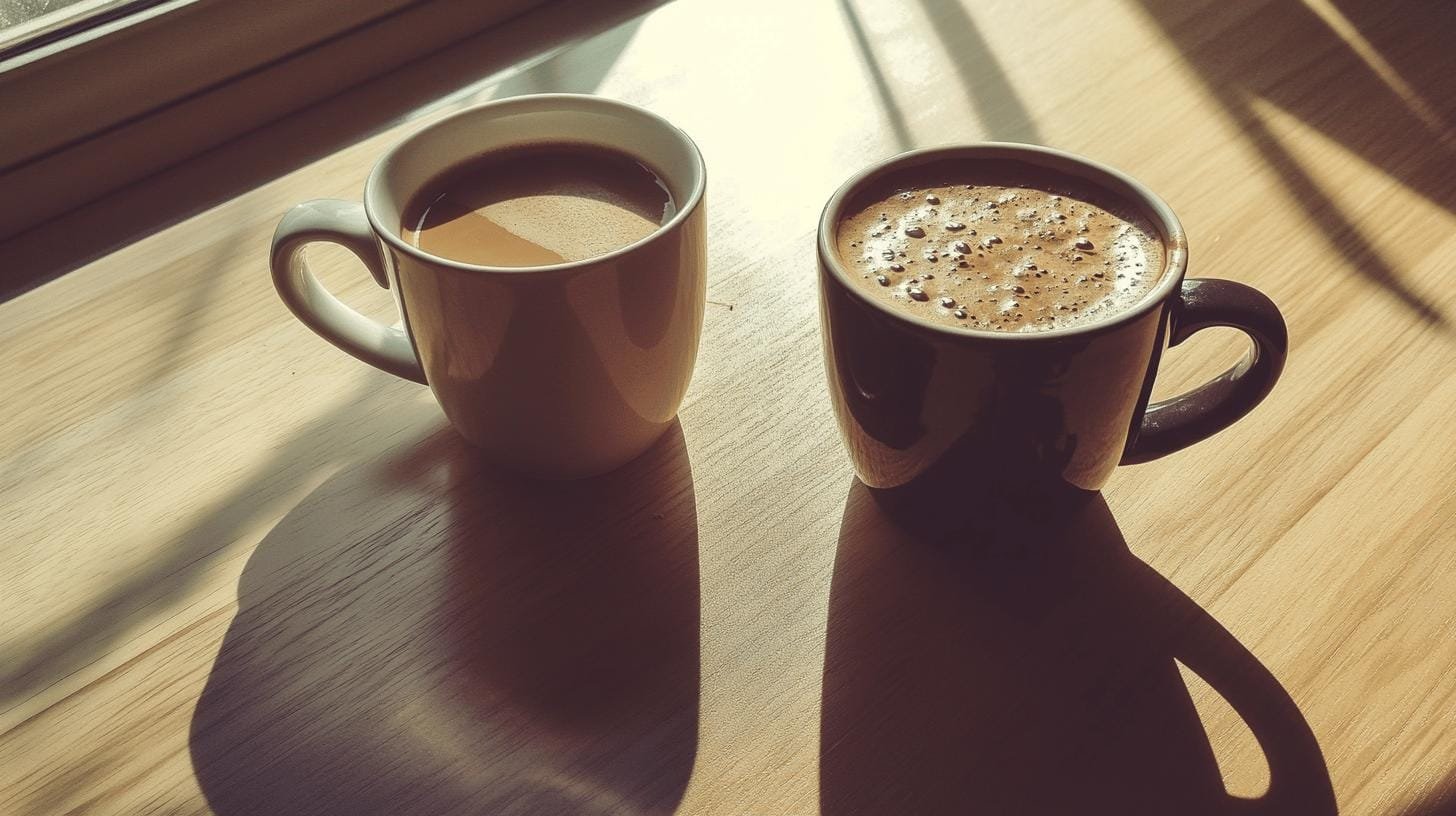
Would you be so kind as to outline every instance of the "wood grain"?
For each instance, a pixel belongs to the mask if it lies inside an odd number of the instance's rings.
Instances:
[[[679,0],[506,70],[446,53],[124,192],[110,202],[0,247],[18,263],[54,262],[70,230],[78,243],[151,207],[178,213],[173,195],[243,162],[266,170],[296,136],[401,99],[410,81],[460,80],[400,121],[281,172],[0,305],[0,621],[0,813],[618,813],[755,814],[983,812],[1234,813],[1222,792],[1264,799],[1266,813],[1456,815],[1456,336],[1456,179],[1453,11],[1444,3],[1285,2],[907,3]],[[1122,470],[1094,502],[1036,520],[992,555],[931,549],[889,524],[851,475],[829,412],[821,367],[812,259],[815,218],[832,189],[862,165],[911,146],[985,139],[1037,140],[1127,169],[1171,202],[1191,235],[1191,274],[1239,279],[1268,292],[1286,313],[1293,345],[1284,378],[1264,406],[1218,437],[1161,461]],[[710,170],[710,301],[697,373],[677,428],[644,458],[611,477],[571,484],[524,484],[481,463],[455,438],[427,391],[356,364],[291,319],[268,284],[265,246],[280,213],[305,197],[356,197],[374,157],[407,132],[458,107],[512,93],[592,91],[649,106],[700,143]],[[1157,392],[1171,394],[1209,377],[1243,348],[1237,335],[1208,333],[1167,355]],[[346,301],[391,320],[392,301],[342,254],[320,249],[312,257]]]

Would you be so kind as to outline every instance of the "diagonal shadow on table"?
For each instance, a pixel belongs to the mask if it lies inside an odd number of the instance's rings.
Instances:
[[[1428,792],[1419,801],[1406,807],[1399,811],[1399,816],[1456,816],[1456,771],[1452,771],[1445,780]]]
[[[1325,5],[1326,20],[1311,3],[1284,0],[1255,4],[1195,4],[1172,0],[1139,0],[1149,18],[1157,24],[1265,162],[1281,178],[1291,200],[1355,272],[1384,288],[1427,324],[1445,326],[1450,322],[1439,309],[1406,283],[1396,265],[1377,247],[1378,236],[1357,224],[1319,180],[1319,168],[1302,163],[1258,112],[1261,101],[1286,112],[1438,206],[1456,212],[1456,96],[1448,92],[1456,57],[1445,34],[1456,21],[1456,8],[1440,3]],[[1383,57],[1379,46],[1397,57],[1400,72]],[[1349,27],[1344,31],[1331,18]]]
[[[968,532],[943,537],[902,527],[870,489],[856,481],[847,500],[831,589],[821,720],[821,804],[825,815],[890,813],[1145,814],[1335,814],[1336,804],[1320,746],[1296,705],[1272,674],[1196,602],[1132,554],[1100,494],[1022,511],[965,503],[948,514],[978,520]],[[1223,696],[1250,728],[1270,767],[1269,789],[1258,800],[1228,796],[1211,746],[1178,666],[1179,662]]]
[[[1012,85],[1006,72],[966,10],[958,3],[933,3],[921,0],[923,11],[940,44],[945,57],[956,73],[961,89],[973,107],[981,127],[981,138],[994,141],[1038,142],[1040,138],[1034,119]],[[838,1],[860,59],[868,74],[899,150],[908,150],[917,146],[903,109],[897,101],[892,82],[886,74],[882,61],[893,64],[898,54],[876,55],[885,49],[883,44],[875,44],[852,0]]]
[[[882,109],[893,132],[896,147],[902,151],[910,149],[914,146],[914,139],[909,129],[905,115],[898,103],[858,13],[851,0],[838,0],[857,50],[874,87]]]
[[[991,141],[1040,142],[1041,138],[1034,118],[1021,99],[1001,63],[961,2],[935,2],[920,0],[920,5],[947,58],[957,74],[961,88],[972,105],[982,126],[983,138]]]
[[[240,579],[238,608],[194,713],[190,748],[198,780],[211,808],[221,816],[247,814],[672,813],[682,798],[696,754],[699,681],[699,593],[696,510],[689,463],[680,427],[675,424],[649,453],[610,475],[574,482],[537,482],[504,474],[483,463],[448,431],[363,466],[343,471],[304,500],[258,547]]]

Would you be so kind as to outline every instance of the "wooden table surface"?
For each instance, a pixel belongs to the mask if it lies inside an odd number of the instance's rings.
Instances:
[[[260,132],[3,249],[11,265],[48,264],[90,233],[169,205],[175,194],[287,153],[297,165],[0,305],[0,813],[432,814],[443,813],[1109,813],[1456,814],[1456,48],[1456,9],[1444,2],[1133,0],[1079,3],[684,0],[611,18],[582,40],[562,35],[586,3],[546,9]],[[1267,402],[1224,434],[1155,463],[1120,469],[1100,499],[1030,525],[1025,545],[992,552],[928,546],[891,525],[853,478],[830,414],[820,356],[812,241],[822,202],[857,167],[912,146],[988,139],[1034,141],[1083,153],[1127,170],[1167,198],[1191,235],[1191,274],[1239,279],[1267,291],[1286,313],[1293,345],[1284,377]],[[374,157],[420,124],[484,99],[551,89],[595,92],[648,106],[696,138],[710,167],[709,300],[701,354],[679,425],[644,458],[608,477],[568,484],[527,484],[478,462],[451,431],[428,391],[348,359],[291,318],[270,287],[265,248],[280,213],[307,197],[357,197]],[[1240,336],[1208,332],[1166,356],[1157,393],[1171,394],[1212,375],[1243,351]],[[392,300],[340,252],[312,253],[347,301],[392,320]],[[407,112],[364,136],[309,153],[296,145],[389,104]]]

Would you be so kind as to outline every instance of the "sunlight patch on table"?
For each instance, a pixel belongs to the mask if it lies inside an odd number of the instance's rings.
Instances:
[[[1232,796],[1249,799],[1257,799],[1269,791],[1270,771],[1264,754],[1249,727],[1224,698],[1197,674],[1179,662],[1177,666],[1193,700],[1200,720],[1212,744],[1212,748],[1226,791]]]

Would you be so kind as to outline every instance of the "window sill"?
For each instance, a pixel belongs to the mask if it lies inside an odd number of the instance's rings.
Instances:
[[[0,146],[0,241],[360,82],[380,75],[542,4],[545,0],[493,0],[468,4],[443,0],[358,0],[350,3],[269,3],[265,14],[256,3],[227,0],[175,0],[0,63],[0,109],[24,112]]]

